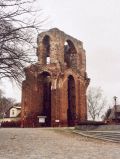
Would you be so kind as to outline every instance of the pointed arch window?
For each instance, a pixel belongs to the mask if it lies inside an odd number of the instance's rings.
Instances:
[[[68,67],[76,68],[77,66],[77,52],[75,47],[72,41],[68,40],[66,40],[64,44],[64,57],[65,63],[67,64],[67,68]]]
[[[50,38],[47,34],[43,39],[43,58],[44,64],[50,64]]]

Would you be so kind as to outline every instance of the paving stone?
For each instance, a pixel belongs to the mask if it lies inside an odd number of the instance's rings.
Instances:
[[[109,143],[97,140],[91,139],[87,139],[79,135],[72,133],[71,129],[66,128],[66,129],[61,128],[55,129],[49,128],[51,129],[45,128],[14,128],[1,128],[0,131],[0,159],[53,159],[119,159],[120,157],[120,144],[113,143]]]

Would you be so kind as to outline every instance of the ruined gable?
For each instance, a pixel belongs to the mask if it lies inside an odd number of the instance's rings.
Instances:
[[[82,121],[85,121],[87,117],[86,93],[86,90],[89,83],[89,79],[87,78],[86,67],[86,60],[85,51],[83,48],[82,42],[68,35],[56,28],[49,30],[45,32],[39,33],[37,41],[38,46],[37,50],[38,62],[25,69],[26,79],[23,83],[22,92],[22,125],[26,126],[39,125],[37,116],[46,116],[46,126],[72,126]]]

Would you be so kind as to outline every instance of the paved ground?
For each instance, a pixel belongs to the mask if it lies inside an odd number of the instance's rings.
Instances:
[[[77,130],[74,130],[75,133],[83,136],[86,137],[97,139],[111,142],[118,143],[120,144],[120,130],[118,131],[119,130],[115,131],[116,130],[112,131],[114,130],[110,131],[112,130],[109,131],[94,131],[96,130],[92,131],[94,130],[88,131],[82,131],[75,129]]]
[[[86,138],[76,134],[71,133],[71,130],[65,129],[49,129],[33,128],[35,129],[30,128],[26,128],[20,129],[22,128],[15,129],[17,128],[1,128],[0,131],[0,159],[120,159],[120,144],[111,143],[107,143],[102,141],[91,139],[86,139]]]

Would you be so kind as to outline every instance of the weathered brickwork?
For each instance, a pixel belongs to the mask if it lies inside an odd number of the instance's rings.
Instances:
[[[87,119],[86,91],[87,87],[89,84],[89,79],[86,72],[86,58],[84,49],[81,41],[77,40],[61,31],[55,28],[45,32],[43,32],[38,35],[38,41],[37,39],[38,49],[37,48],[38,63],[34,64],[29,67],[25,68],[26,79],[22,85],[22,126],[34,126],[38,125],[38,116],[46,116],[46,126],[72,126],[78,123]]]

